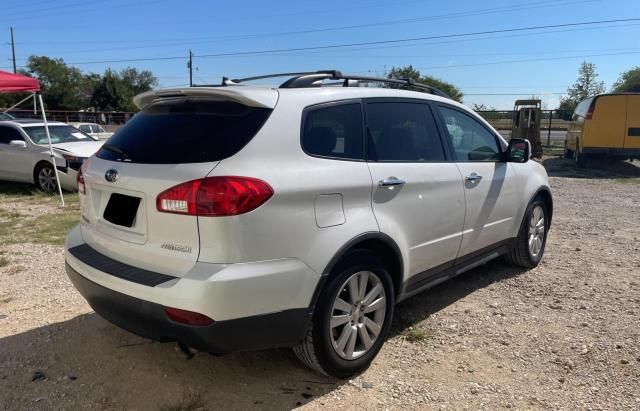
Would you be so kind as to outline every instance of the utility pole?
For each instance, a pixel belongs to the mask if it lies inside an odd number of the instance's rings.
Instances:
[[[17,71],[16,64],[15,50],[15,46],[14,35],[13,27],[10,27],[11,37],[12,58],[13,62],[13,69],[14,75]]]
[[[192,77],[193,69],[193,54],[191,50],[189,50],[189,60],[187,65],[189,70],[189,86],[192,87],[193,87],[193,75]]]

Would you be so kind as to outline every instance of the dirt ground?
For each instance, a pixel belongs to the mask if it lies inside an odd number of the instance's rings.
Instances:
[[[288,349],[215,356],[201,353],[189,360],[173,345],[150,342],[119,329],[97,316],[72,287],[65,274],[62,247],[58,245],[17,243],[0,246],[0,410],[70,409],[159,410],[232,409],[415,409],[548,409],[607,410],[640,409],[640,163],[602,164],[598,170],[577,171],[568,160],[549,158],[544,161],[550,173],[556,209],[544,259],[539,267],[525,272],[496,260],[398,305],[392,335],[369,370],[351,381],[341,381],[317,375],[303,367]]]

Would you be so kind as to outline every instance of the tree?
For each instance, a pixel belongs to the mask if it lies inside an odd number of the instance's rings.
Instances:
[[[51,109],[74,110],[79,110],[88,107],[90,103],[90,95],[85,92],[87,85],[85,77],[78,68],[68,66],[63,59],[54,59],[44,56],[30,56],[27,62],[26,70],[22,70],[22,74],[37,78],[40,82],[41,88],[47,107]]]
[[[92,100],[93,105],[96,109],[108,111],[136,111],[137,109],[133,103],[132,99],[136,95],[150,90],[158,84],[157,78],[149,71],[144,70],[140,71],[134,68],[129,67],[119,72],[107,69],[96,86],[93,91]]]
[[[624,92],[640,92],[640,67],[636,67],[628,71],[623,72],[615,83],[613,84],[612,91],[617,93]]]
[[[411,79],[417,82],[429,85],[438,89],[449,95],[453,99],[462,103],[463,95],[461,90],[452,84],[437,78],[427,75],[423,75],[416,69],[410,65],[408,66],[396,68],[394,66],[387,76],[388,78]],[[389,87],[396,88],[399,86],[387,85]],[[413,88],[417,91],[424,91],[424,90]]]
[[[598,81],[598,76],[595,64],[584,61],[579,68],[578,78],[574,84],[567,89],[567,96],[562,98],[558,109],[573,112],[578,104],[589,97],[601,94],[605,91],[605,85],[603,81]]]

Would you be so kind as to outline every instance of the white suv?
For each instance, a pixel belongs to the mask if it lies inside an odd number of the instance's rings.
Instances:
[[[296,75],[277,88],[243,86],[241,80],[224,80],[222,85],[154,91],[137,96],[134,101],[142,110],[83,165],[78,181],[82,207],[81,223],[66,237],[66,267],[70,279],[99,315],[131,332],[159,341],[176,341],[194,349],[216,353],[291,346],[299,358],[314,369],[334,377],[346,377],[365,370],[380,349],[390,328],[395,303],[499,256],[523,267],[535,267],[542,257],[552,214],[552,199],[545,168],[530,159],[530,145],[524,140],[511,140],[509,145],[483,118],[431,88],[402,80],[371,79],[328,71]],[[356,83],[373,81],[424,88],[427,93],[375,87],[353,87]]]

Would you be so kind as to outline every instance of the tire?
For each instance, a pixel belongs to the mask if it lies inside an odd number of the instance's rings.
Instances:
[[[50,163],[46,162],[42,162],[37,165],[34,171],[34,180],[36,187],[43,191],[47,193],[54,193],[57,189],[57,184],[56,180],[55,171],[53,167]]]
[[[346,378],[362,372],[367,369],[381,348],[390,330],[395,300],[394,288],[390,275],[381,260],[366,250],[357,250],[348,255],[333,271],[318,300],[307,334],[301,343],[293,348],[297,357],[310,368],[326,375],[338,378]],[[355,281],[357,298],[354,305],[351,297],[350,281]],[[363,294],[359,289],[362,284],[362,278],[366,278],[366,290]],[[331,328],[331,317],[340,324]],[[338,299],[348,303],[345,307]],[[369,339],[367,348],[365,332]],[[356,312],[352,316],[347,309]],[[362,306],[356,301],[364,300]],[[366,301],[373,294],[368,305]],[[376,311],[366,311],[375,307]]]
[[[575,151],[575,155],[574,157],[576,162],[576,166],[579,168],[585,168],[587,164],[587,157],[583,154],[580,153],[578,149]]]
[[[571,150],[567,148],[565,148],[564,153],[564,158],[567,159],[573,159],[574,157],[574,151]]]
[[[511,264],[525,268],[533,268],[537,266],[541,260],[544,253],[549,225],[548,222],[548,212],[546,204],[542,198],[537,197],[527,207],[515,245],[509,253],[505,255],[505,259]],[[529,244],[533,237],[536,242],[535,248]],[[541,212],[542,222],[540,225],[540,214]],[[532,227],[532,225],[535,219],[535,223]]]

